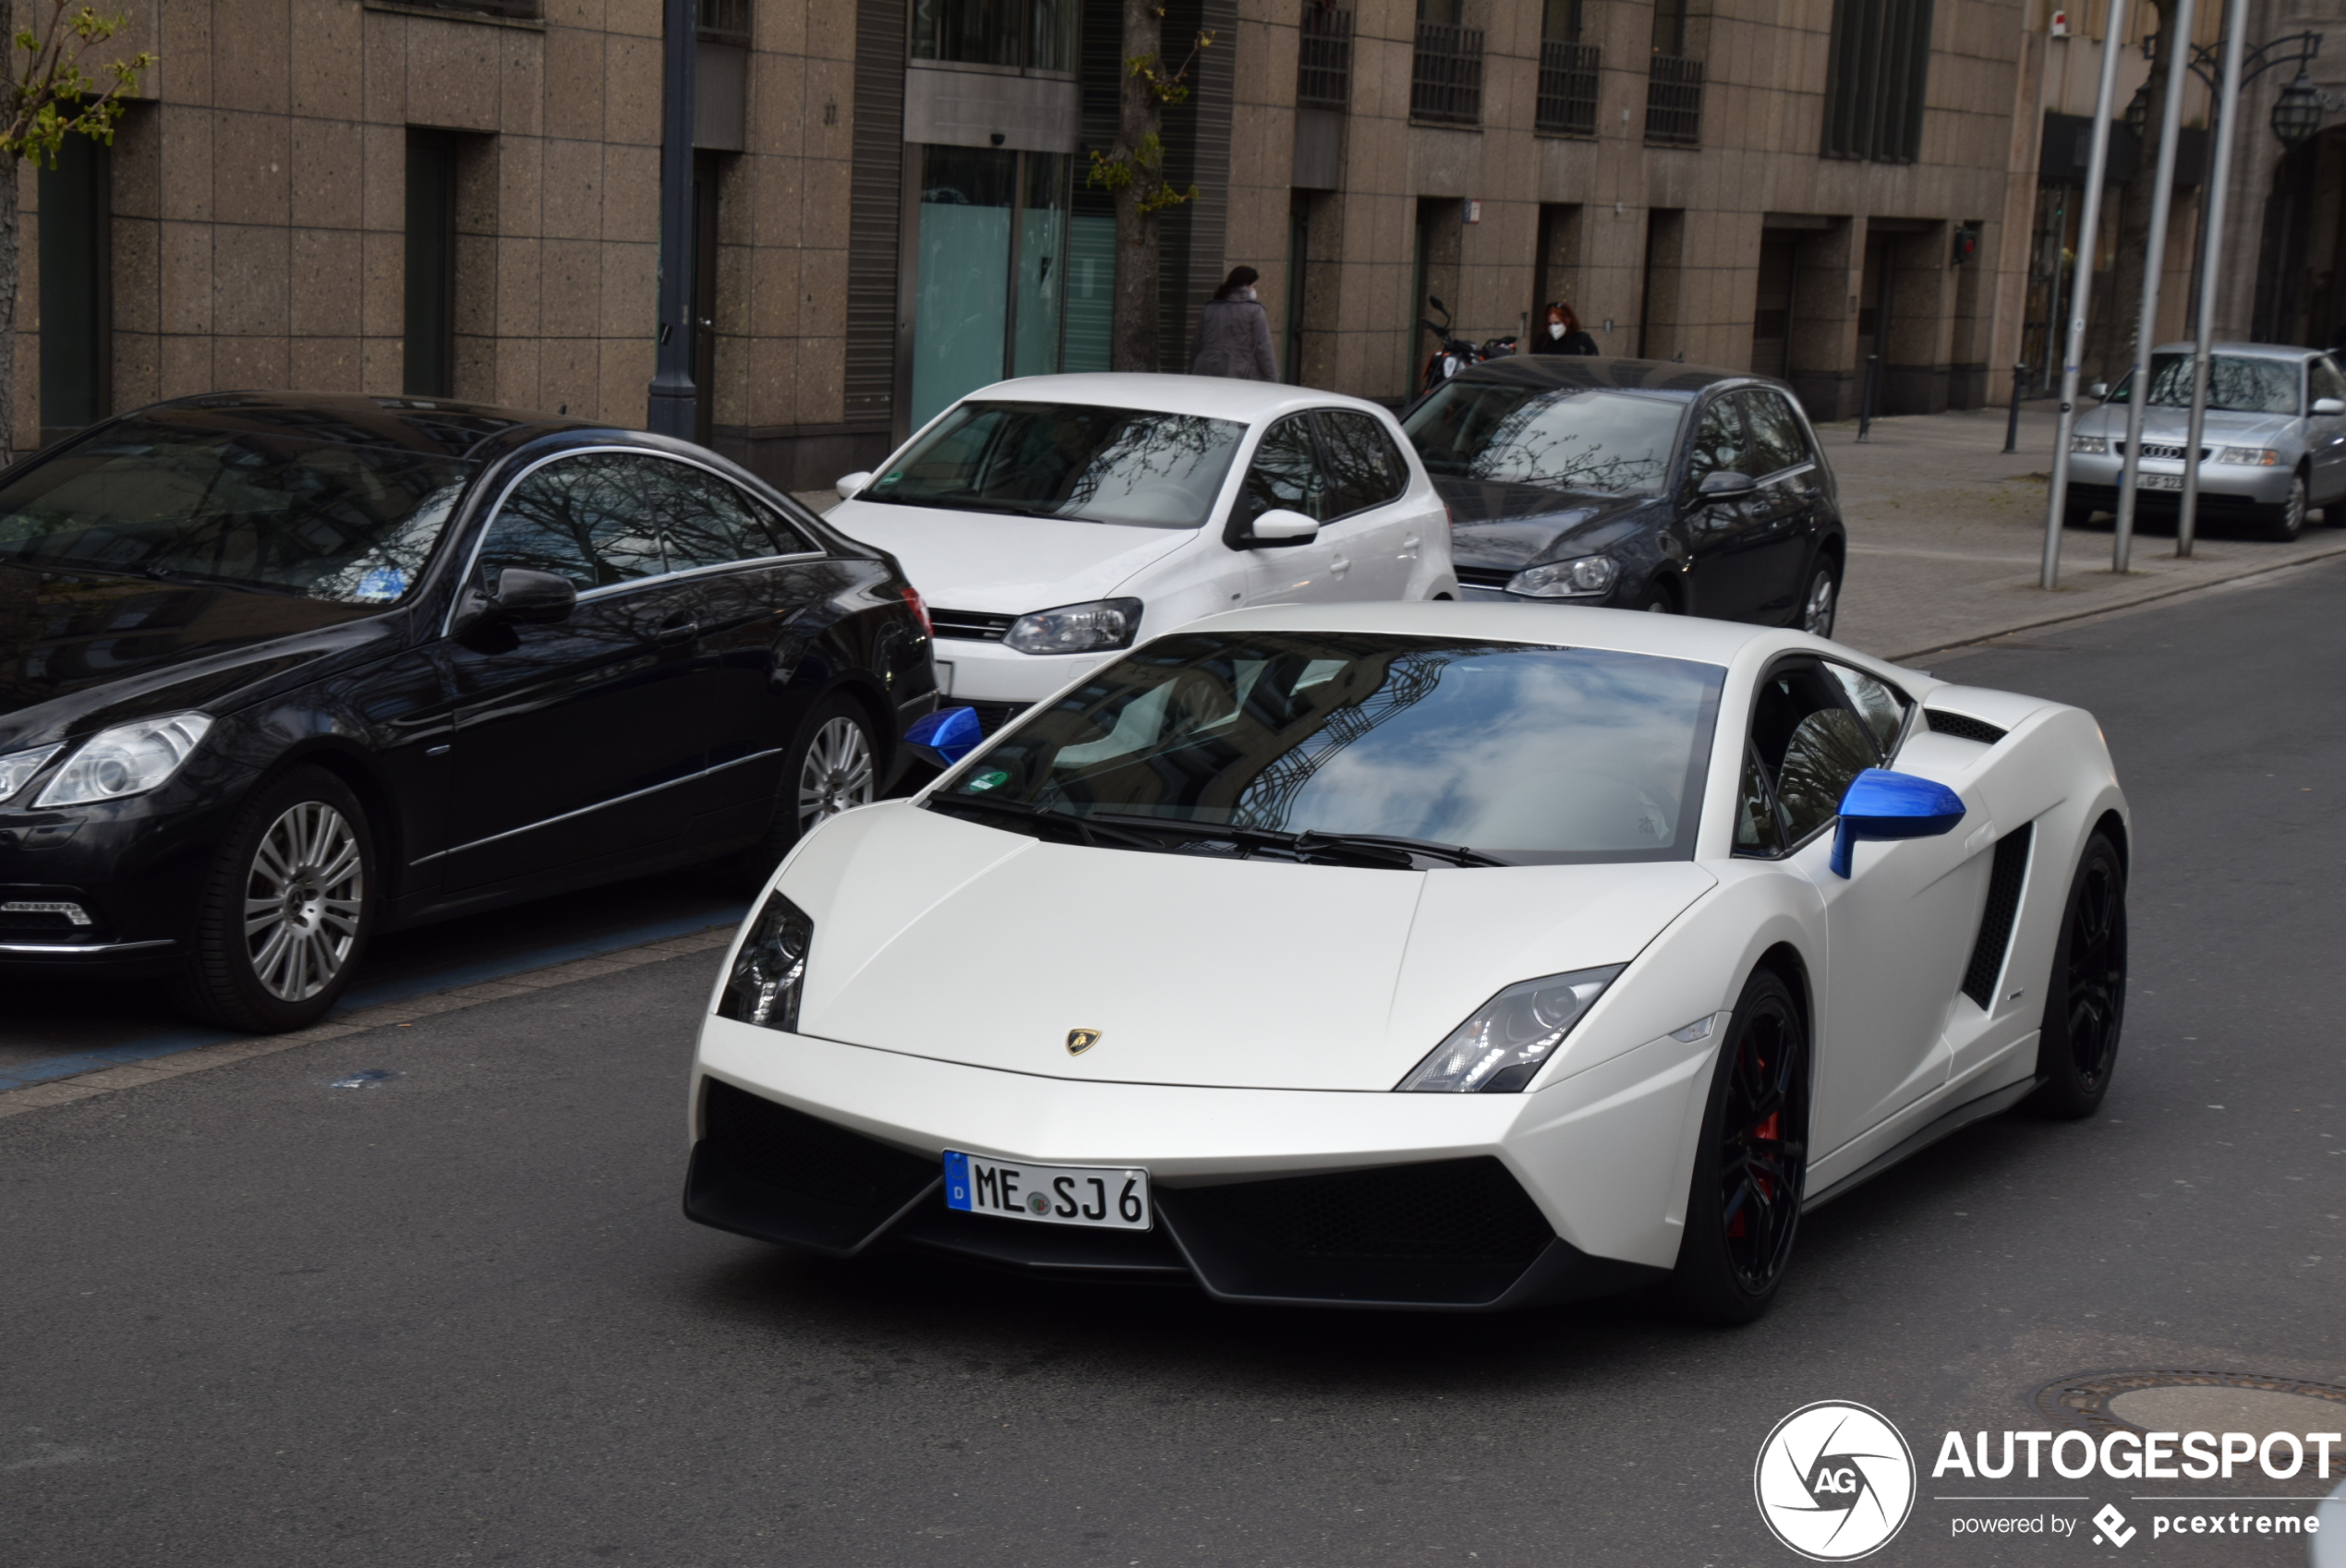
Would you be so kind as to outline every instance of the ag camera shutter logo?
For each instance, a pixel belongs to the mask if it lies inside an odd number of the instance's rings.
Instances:
[[[1809,1561],[1837,1562],[1865,1558],[1894,1538],[1910,1514],[1917,1490],[1917,1465],[1904,1437],[1887,1418],[1862,1405],[1826,1400],[1804,1406],[1781,1420],[1761,1445],[1754,1472],[1755,1497],[1762,1519],[1782,1544]]]

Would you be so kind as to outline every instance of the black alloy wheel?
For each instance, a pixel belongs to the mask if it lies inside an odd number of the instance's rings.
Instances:
[[[369,820],[357,798],[340,778],[320,767],[296,767],[263,784],[246,801],[225,834],[199,896],[192,953],[172,989],[174,1002],[191,1016],[225,1027],[259,1032],[290,1031],[314,1023],[334,1007],[360,961],[376,920],[374,861]]]
[[[1627,607],[1635,610],[1668,614],[1677,613],[1679,608],[1671,589],[1658,577],[1647,585],[1642,595]]]
[[[1839,576],[1837,564],[1830,555],[1820,555],[1815,563],[1798,611],[1798,628],[1812,635],[1831,639],[1837,620]]]
[[[786,754],[767,835],[751,851],[752,868],[761,876],[769,872],[804,834],[829,817],[878,798],[878,752],[868,713],[849,696],[839,694],[826,699],[808,714]]]
[[[2292,476],[2288,494],[2281,502],[2259,507],[2256,513],[2261,534],[2266,538],[2280,542],[2292,542],[2300,537],[2305,524],[2309,504],[2309,497],[2305,475],[2302,469]]]
[[[2097,1110],[2109,1087],[2121,1041],[2127,974],[2127,936],[2124,863],[2111,839],[2098,831],[2088,840],[2069,891],[2054,955],[2038,1054],[2038,1071],[2041,1083],[2030,1104],[2044,1115],[2065,1119],[2083,1118]]]
[[[1749,978],[1729,1022],[1712,1077],[1678,1260],[1664,1294],[1669,1306],[1688,1320],[1728,1326],[1751,1321],[1767,1311],[1790,1263],[1805,1191],[1810,1096],[1809,1034],[1801,1004],[1781,976],[1763,968]]]

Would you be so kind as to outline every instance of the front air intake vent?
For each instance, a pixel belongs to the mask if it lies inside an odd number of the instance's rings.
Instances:
[[[942,609],[930,607],[930,614],[936,635],[942,639],[973,640],[1000,643],[1017,618],[1010,615]]]
[[[2003,739],[2008,731],[1981,720],[1937,709],[1926,708],[1925,715],[1929,730],[1933,732],[1992,746]]]
[[[831,1252],[853,1252],[940,1178],[940,1165],[710,1078],[707,1080],[703,1136],[694,1152],[685,1207],[689,1217],[727,1229]]]
[[[1460,565],[1454,565],[1454,572],[1461,585],[1505,590],[1518,572],[1519,568],[1493,568]]]
[[[1990,1008],[2010,946],[2022,891],[2025,885],[2033,834],[2033,823],[2001,838],[1995,847],[1987,899],[1961,990],[1983,1009]]]

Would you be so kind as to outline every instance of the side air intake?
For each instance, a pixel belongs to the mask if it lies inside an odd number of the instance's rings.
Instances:
[[[2009,948],[2025,879],[2034,831],[2032,823],[2001,838],[1995,847],[1987,899],[1962,986],[1962,992],[1985,1010],[1991,1007]]]
[[[1978,719],[1936,709],[1925,708],[1925,716],[1929,729],[1933,732],[1992,746],[2003,739],[2008,731]]]

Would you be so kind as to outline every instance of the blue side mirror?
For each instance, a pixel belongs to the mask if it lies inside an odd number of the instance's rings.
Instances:
[[[920,757],[941,768],[951,767],[976,748],[984,737],[976,710],[966,706],[937,710],[915,722],[905,733],[905,742]]]
[[[1952,831],[1963,819],[1966,811],[1959,796],[1946,786],[1931,780],[1882,768],[1868,768],[1856,777],[1843,798],[1830,867],[1834,874],[1847,879],[1852,874],[1855,843],[1860,840],[1892,840],[1936,837]]]

